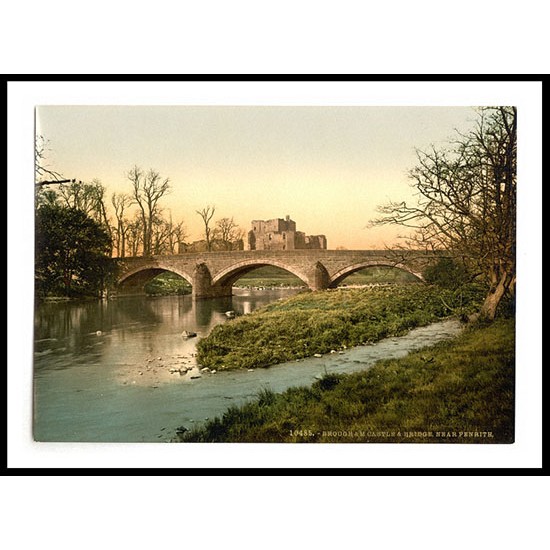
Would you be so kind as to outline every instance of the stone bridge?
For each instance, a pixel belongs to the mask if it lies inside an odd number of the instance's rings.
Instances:
[[[194,299],[231,296],[233,284],[246,273],[263,266],[274,266],[284,269],[299,278],[312,290],[321,290],[335,287],[349,275],[364,268],[375,266],[388,266],[405,270],[422,280],[421,271],[424,263],[415,253],[400,252],[399,257],[393,252],[386,250],[303,250],[281,251],[253,251],[207,252],[117,259],[120,267],[116,291],[120,294],[144,294],[144,283],[165,271],[176,273],[188,281],[193,287],[192,292]]]

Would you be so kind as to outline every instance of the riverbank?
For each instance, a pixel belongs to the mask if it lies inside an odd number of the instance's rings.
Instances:
[[[339,289],[313,293],[301,293],[291,298],[273,303],[255,312],[214,328],[209,336],[197,344],[198,362],[204,367],[220,370],[267,367],[279,363],[298,360],[308,357],[337,352],[356,345],[367,345],[386,337],[402,335],[414,327],[423,326],[448,316],[468,312],[478,307],[482,294],[473,290],[460,294],[421,284],[373,286],[359,289]]]
[[[468,328],[456,339],[414,352],[401,359],[383,360],[370,369],[354,374],[328,374],[311,386],[291,388],[281,394],[263,389],[256,399],[240,407],[231,407],[222,416],[210,421],[200,428],[177,435],[176,441],[189,442],[332,442],[512,443],[514,439],[514,401],[515,327],[512,319],[500,319],[491,325]]]

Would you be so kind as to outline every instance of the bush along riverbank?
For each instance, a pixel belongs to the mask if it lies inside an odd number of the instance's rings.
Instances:
[[[401,359],[381,361],[368,370],[353,374],[327,375],[312,386],[291,388],[280,395],[263,389],[255,400],[240,407],[232,407],[221,417],[210,421],[203,426],[176,436],[176,441],[189,442],[295,442],[468,443],[511,443],[514,439],[514,396],[515,332],[513,319],[500,319],[488,326],[468,327],[459,337],[413,353]]]
[[[483,296],[483,291],[473,287],[457,292],[421,284],[391,285],[358,289],[341,289],[310,293],[302,293],[291,298],[271,304],[255,312],[214,328],[210,335],[197,344],[198,362],[205,367],[220,370],[226,369],[267,367],[279,363],[344,349],[348,347],[372,343],[386,337],[402,335],[416,326],[422,326],[454,314],[463,314],[476,310]]]

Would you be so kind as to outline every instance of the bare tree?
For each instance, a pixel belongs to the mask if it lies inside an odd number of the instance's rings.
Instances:
[[[59,196],[57,190],[49,187],[54,184],[59,185],[66,183],[74,183],[76,180],[65,179],[60,173],[49,168],[47,162],[48,141],[41,135],[35,136],[35,188],[36,192],[35,203],[36,208],[45,205],[53,205],[59,203]]]
[[[201,210],[197,210],[196,212],[202,219],[205,227],[204,232],[207,252],[212,250],[212,236],[213,231],[211,227],[210,228],[210,223],[215,212],[215,206],[207,206]]]
[[[180,243],[184,242],[188,235],[183,221],[174,224],[172,220],[172,216],[170,212],[168,223],[169,224],[168,245],[168,252],[171,254],[175,254],[179,253]]]
[[[183,221],[174,225],[170,212],[168,219],[164,218],[161,213],[153,221],[153,229],[152,250],[154,255],[169,254],[177,254],[179,251],[179,243],[183,241],[186,237],[186,233]]]
[[[58,190],[60,199],[64,206],[82,211],[87,215],[90,215],[95,210],[96,204],[95,190],[90,186],[78,181],[73,181],[68,184],[60,186]]]
[[[38,186],[42,186],[51,183],[58,183],[61,181],[67,181],[59,172],[49,169],[46,160],[48,146],[48,142],[41,134],[35,137],[35,184]]]
[[[133,257],[137,256],[142,249],[142,243],[143,233],[142,220],[140,214],[136,213],[134,219],[126,222],[126,240],[127,248]]]
[[[235,223],[233,218],[224,217],[218,220],[215,225],[214,233],[214,237],[220,240],[224,250],[232,250],[237,243],[244,238],[244,231]]]
[[[167,254],[171,253],[169,244],[172,227],[170,221],[163,218],[160,212],[159,215],[154,218],[152,225],[152,253],[155,255]]]
[[[168,178],[162,179],[159,173],[152,169],[145,173],[138,166],[134,166],[126,175],[132,184],[133,190],[133,197],[139,208],[141,217],[143,236],[142,234],[143,254],[145,256],[151,255],[153,248],[153,226],[155,218],[159,217],[160,211],[158,204],[159,199],[168,192],[170,187]]]
[[[115,235],[115,239],[117,254],[118,257],[125,257],[126,253],[126,238],[128,230],[128,222],[125,217],[125,211],[132,203],[132,198],[128,195],[124,193],[113,193],[111,197],[111,202],[114,208],[116,220]]]
[[[105,203],[105,195],[106,189],[99,179],[93,179],[91,183],[94,189],[95,197],[95,207],[93,215],[97,221],[103,225],[107,230],[112,240],[112,235],[111,226],[109,218],[107,214]]]
[[[378,209],[384,216],[371,223],[376,224],[395,224],[411,229],[408,241],[409,248],[441,251],[464,264],[474,275],[482,278],[488,283],[489,289],[480,311],[480,317],[490,320],[494,319],[498,305],[506,292],[513,293],[516,279],[515,251],[516,245],[516,197],[517,113],[515,107],[481,108],[476,128],[467,135],[460,134],[450,150],[432,150],[428,152],[417,151],[418,164],[409,174],[418,197],[417,204],[411,206],[403,202],[392,202]]]

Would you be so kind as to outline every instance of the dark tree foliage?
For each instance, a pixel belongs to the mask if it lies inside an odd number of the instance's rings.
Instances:
[[[50,295],[71,297],[82,296],[99,296],[108,283],[114,272],[114,264],[110,257],[112,243],[109,235],[103,226],[78,209],[61,206],[57,204],[44,204],[37,209],[36,216],[35,281],[35,290],[39,298]]]
[[[426,282],[448,289],[455,290],[459,288],[470,281],[471,277],[464,264],[460,263],[449,257],[443,257],[435,263],[430,265],[424,270],[423,275]]]

